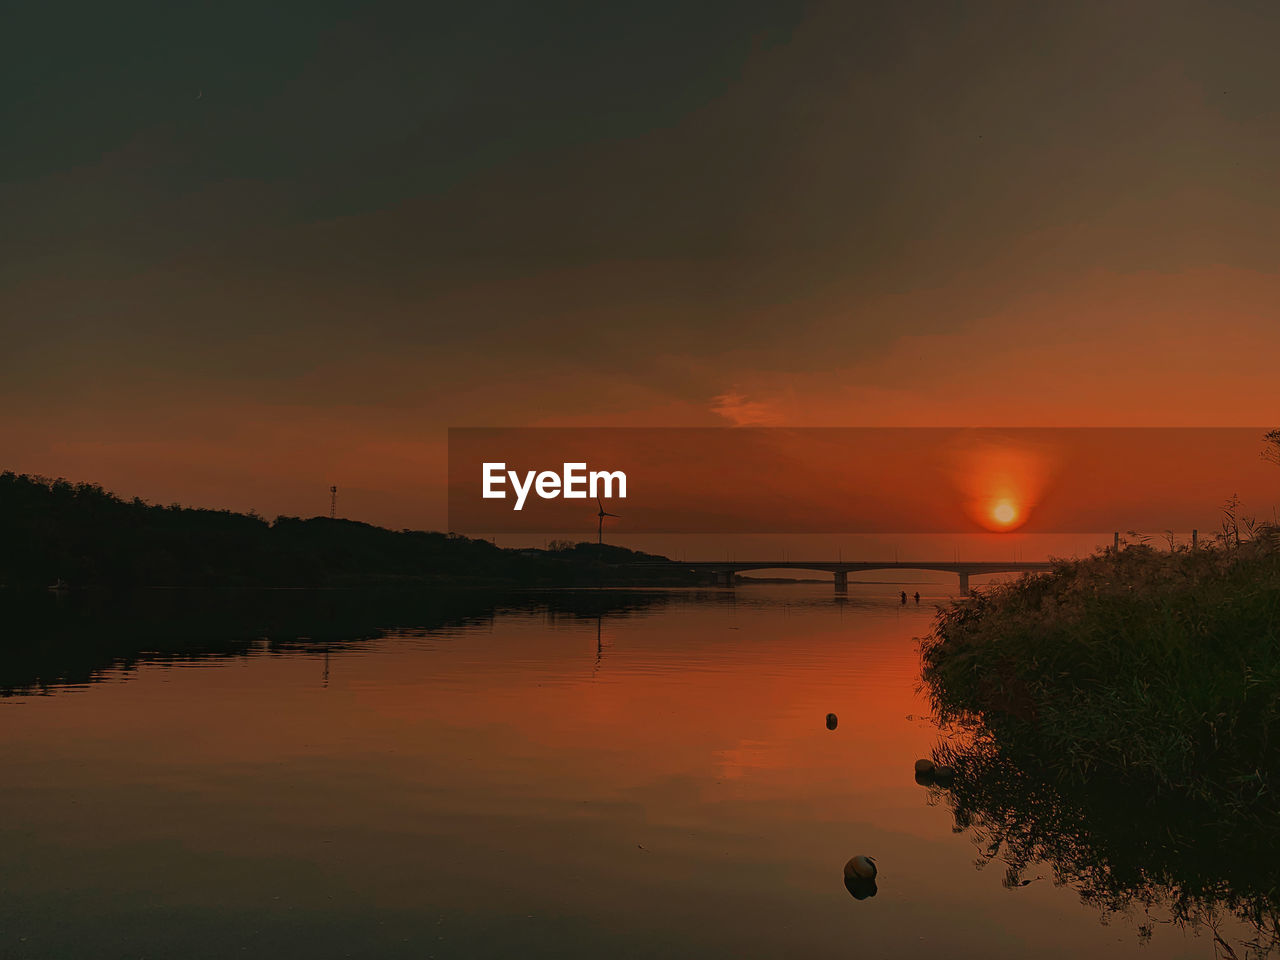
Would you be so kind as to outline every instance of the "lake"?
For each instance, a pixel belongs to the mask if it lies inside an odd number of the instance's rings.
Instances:
[[[919,688],[917,642],[954,580],[905,586],[925,595],[919,606],[899,604],[896,584],[856,584],[838,601],[829,584],[743,585],[731,590],[492,593],[460,591],[429,597],[292,592],[235,596],[151,594],[120,605],[81,598],[28,598],[13,615],[0,688],[0,957],[13,958],[931,957],[1214,957],[1212,936],[1161,924],[1143,945],[1139,917],[1108,916],[1051,875],[1008,889],[998,856],[986,865],[974,835],[956,826],[942,789],[917,785],[912,768],[942,737]],[[841,868],[856,853],[876,858],[877,895],[856,901],[845,888]]]

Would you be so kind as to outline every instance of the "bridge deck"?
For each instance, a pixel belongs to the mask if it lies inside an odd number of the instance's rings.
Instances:
[[[673,561],[680,567],[711,572],[759,570],[764,569],[791,569],[829,572],[844,571],[849,572],[887,569],[924,570],[957,573],[966,572],[972,574],[1049,570],[1054,565],[1049,561],[853,561],[831,560],[801,561],[785,560],[709,561]]]
[[[803,570],[833,573],[836,592],[842,593],[847,590],[848,574],[855,572],[889,570],[914,570],[952,573],[958,575],[960,591],[965,594],[970,593],[970,577],[988,574],[1046,571],[1053,568],[1051,561],[930,561],[750,560],[746,561],[724,560],[711,561],[674,562],[678,567],[714,575],[722,585],[732,586],[735,574],[755,570]],[[668,565],[667,561],[641,562],[637,565]]]

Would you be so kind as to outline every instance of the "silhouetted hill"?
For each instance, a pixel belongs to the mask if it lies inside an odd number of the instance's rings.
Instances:
[[[280,517],[271,523],[260,517],[227,511],[153,505],[136,498],[127,502],[96,485],[0,472],[0,584],[16,586],[48,585],[61,578],[73,586],[329,586],[416,580],[554,584],[691,582],[692,576],[675,568],[627,569],[635,561],[662,561],[667,559],[608,545],[581,543],[554,550],[500,548],[487,541],[423,531],[395,531],[346,519]]]

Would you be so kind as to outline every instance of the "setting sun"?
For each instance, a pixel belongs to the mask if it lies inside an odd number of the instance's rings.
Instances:
[[[1018,512],[1016,508],[1010,501],[1004,500],[996,504],[992,511],[992,516],[995,521],[1002,526],[1008,526],[1014,523],[1018,516]]]

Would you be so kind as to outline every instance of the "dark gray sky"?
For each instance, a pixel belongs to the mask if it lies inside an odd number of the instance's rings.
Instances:
[[[784,3],[610,4],[29,5],[11,14],[1,43],[0,243],[0,451],[7,467],[101,481],[125,494],[291,514],[322,511],[329,482],[343,483],[353,516],[396,525],[441,523],[445,426],[547,423],[1256,424],[1277,408],[1280,61],[1274,55],[1280,8],[1264,3],[789,4]]]

